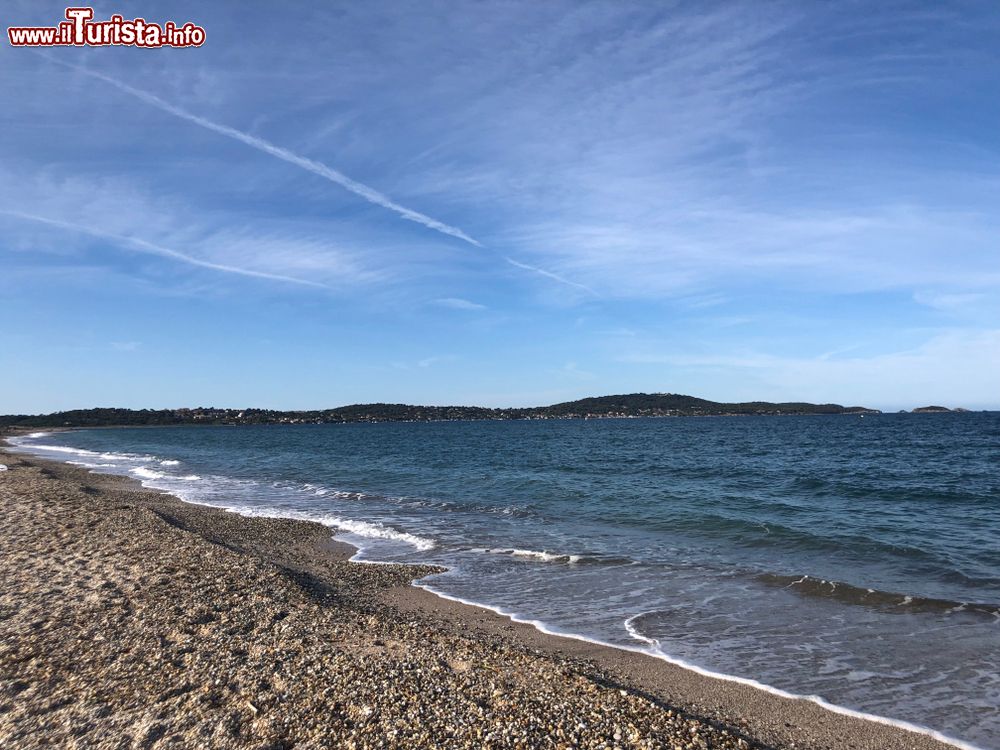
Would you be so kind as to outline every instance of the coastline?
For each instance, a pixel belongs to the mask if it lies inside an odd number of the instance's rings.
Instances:
[[[90,515],[98,528],[111,500],[117,502],[113,514],[141,518],[153,540],[181,535],[185,544],[200,552],[221,550],[240,569],[252,569],[259,579],[244,585],[242,595],[261,599],[260,590],[299,600],[304,639],[322,623],[340,619],[364,621],[354,638],[369,630],[391,632],[395,648],[376,645],[391,639],[373,637],[370,644],[354,642],[353,647],[380,668],[395,669],[401,656],[423,662],[426,649],[470,654],[434,677],[444,686],[501,673],[512,680],[511,663],[549,677],[534,696],[528,684],[498,692],[521,696],[543,714],[560,704],[553,695],[585,711],[589,700],[607,701],[613,721],[649,730],[648,736],[634,736],[628,731],[607,732],[602,724],[579,732],[582,746],[667,746],[683,737],[681,747],[866,748],[942,748],[951,746],[927,734],[831,710],[807,699],[785,697],[753,685],[707,675],[651,655],[544,632],[481,607],[453,601],[411,584],[412,580],[435,571],[424,566],[368,565],[349,562],[356,548],[330,539],[331,529],[308,521],[244,517],[224,510],[190,504],[121,476],[92,474],[88,470],[0,449],[9,468],[0,485],[6,504],[53,507],[53,498],[63,498],[76,512]],[[360,723],[347,716],[340,728],[328,726],[315,731],[348,730],[359,745],[391,737],[386,730],[378,736],[372,721]],[[17,730],[29,715],[18,721],[18,697],[12,697],[16,710],[0,715],[0,739]],[[462,745],[447,733],[447,719],[433,742]],[[22,599],[32,594],[8,586],[4,598]],[[267,713],[251,702],[252,725]],[[475,728],[475,718],[452,727],[452,732]],[[8,533],[17,533],[18,517],[7,517]],[[378,705],[372,709],[391,718],[392,707]],[[9,681],[7,660],[0,661],[4,685]],[[61,554],[57,548],[37,563],[43,565]],[[194,639],[191,654],[205,649]],[[419,644],[406,634],[419,631]],[[80,530],[76,523],[74,535],[97,533]],[[203,574],[194,569],[186,571],[196,579]],[[128,535],[127,522],[116,529]],[[475,693],[475,685],[464,685],[466,692]],[[489,740],[503,746],[504,736]],[[400,746],[413,745],[399,737]]]

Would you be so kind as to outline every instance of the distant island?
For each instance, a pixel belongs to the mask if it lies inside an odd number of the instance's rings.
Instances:
[[[324,410],[288,411],[249,408],[237,409],[206,407],[153,410],[146,409],[98,408],[66,411],[43,415],[0,415],[0,427],[89,427],[205,424],[224,425],[269,424],[314,424],[376,422],[420,422],[443,421],[569,419],[707,416],[760,416],[878,414],[879,410],[858,406],[846,407],[836,404],[750,402],[736,403],[721,403],[684,395],[663,393],[651,394],[640,393],[586,398],[542,407],[512,408],[492,408],[469,406],[423,406],[379,403],[351,405]]]
[[[944,406],[931,405],[929,406],[921,407],[913,409],[912,413],[918,414],[929,413],[963,413],[968,411],[967,409],[957,408],[952,409]]]

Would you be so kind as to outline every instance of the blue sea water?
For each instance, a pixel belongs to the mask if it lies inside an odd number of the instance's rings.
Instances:
[[[19,438],[22,448],[105,472],[129,474],[188,500],[248,513],[315,519],[360,548],[360,559],[441,564],[450,570],[421,583],[444,595],[491,606],[549,629],[669,656],[711,671],[744,678],[860,711],[922,725],[982,747],[999,747],[1000,730],[1000,413],[911,415],[420,423],[84,430]]]

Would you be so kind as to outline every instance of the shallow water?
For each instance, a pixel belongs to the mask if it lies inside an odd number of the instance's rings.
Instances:
[[[836,704],[926,726],[985,747],[998,747],[1000,692],[1000,413],[972,414],[431,423],[88,430],[20,439],[33,452],[114,473],[126,473],[189,500],[256,514],[286,515],[323,521],[361,549],[362,559],[443,564],[451,570],[424,581],[431,589],[604,642],[652,649],[716,672],[750,678],[790,692],[819,696]]]

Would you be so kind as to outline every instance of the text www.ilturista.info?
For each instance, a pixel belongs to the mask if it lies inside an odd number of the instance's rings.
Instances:
[[[206,41],[205,29],[190,22],[180,25],[168,21],[162,25],[139,18],[128,20],[116,14],[106,21],[93,22],[94,10],[88,7],[70,7],[65,10],[66,21],[50,27],[8,27],[8,35],[11,46],[41,47],[56,46],[109,46],[116,45],[152,48],[201,46]]]

